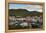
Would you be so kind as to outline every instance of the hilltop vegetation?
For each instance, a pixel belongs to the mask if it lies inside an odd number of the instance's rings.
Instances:
[[[30,16],[39,16],[44,14],[41,12],[33,11],[29,11],[25,9],[9,9],[9,16],[23,16],[21,17]]]

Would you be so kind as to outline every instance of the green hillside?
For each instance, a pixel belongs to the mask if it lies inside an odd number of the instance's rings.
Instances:
[[[29,11],[25,9],[9,9],[9,16],[23,16],[21,17],[30,16],[35,16],[35,15],[39,16],[43,14],[43,13],[35,11]]]

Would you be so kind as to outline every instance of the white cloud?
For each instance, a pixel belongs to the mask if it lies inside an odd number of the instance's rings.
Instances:
[[[38,12],[42,12],[42,6],[39,5],[28,5],[22,8],[20,8],[20,9],[27,9],[28,11],[38,11]],[[19,9],[19,8],[18,8]]]
[[[25,9],[29,11],[35,11],[42,12],[42,6],[38,5],[29,5],[17,7],[15,5],[12,7],[9,8],[16,9]]]

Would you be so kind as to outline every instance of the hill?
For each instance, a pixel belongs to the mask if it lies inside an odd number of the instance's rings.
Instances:
[[[36,15],[39,16],[44,14],[41,12],[33,11],[29,11],[25,9],[9,9],[9,16],[23,16],[21,17],[30,16],[34,16]]]

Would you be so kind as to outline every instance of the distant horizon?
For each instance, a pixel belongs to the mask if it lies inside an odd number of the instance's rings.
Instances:
[[[34,11],[38,12],[40,11],[33,10],[29,11],[30,10],[24,9],[26,10],[30,12]],[[12,9],[15,10],[19,10],[17,9]],[[10,8],[10,10],[11,10],[11,9]]]
[[[29,11],[35,11],[42,12],[42,7],[40,5],[36,5],[24,4],[9,4],[9,9],[25,9]]]

